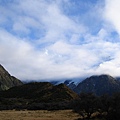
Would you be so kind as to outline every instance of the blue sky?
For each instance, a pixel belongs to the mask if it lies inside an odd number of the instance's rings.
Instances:
[[[0,63],[13,75],[17,77],[22,80],[44,80],[65,79],[80,78],[87,77],[92,75],[101,74],[109,74],[113,76],[120,76],[120,19],[119,15],[120,7],[120,0],[0,0]]]

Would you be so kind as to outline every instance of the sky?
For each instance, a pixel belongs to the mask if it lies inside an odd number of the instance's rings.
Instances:
[[[13,75],[22,80],[44,80],[67,79],[89,77],[87,76],[102,74],[107,74],[111,75],[115,77],[120,76],[120,17],[119,13],[120,9],[120,0],[0,0],[0,63],[8,70],[11,75]]]

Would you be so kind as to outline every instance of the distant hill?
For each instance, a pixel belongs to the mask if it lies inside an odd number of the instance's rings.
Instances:
[[[92,76],[84,80],[80,83],[78,85],[75,89],[74,87],[74,91],[79,94],[79,93],[84,92],[88,92],[86,93],[91,92],[92,92],[96,94],[97,95],[109,94],[110,96],[112,93],[119,92],[120,90],[120,81],[116,80],[116,79],[109,75],[102,75],[98,76]]]
[[[22,85],[23,83],[19,80],[13,76],[10,75],[0,63],[0,91],[9,89],[10,88],[16,86]]]
[[[65,85],[64,84],[60,84],[55,86],[48,82],[33,82],[35,83],[30,83],[19,86],[13,87],[6,91],[2,91],[0,94],[0,97],[7,98],[18,98],[29,99],[33,100],[37,102],[54,102],[69,101],[74,99],[78,97],[79,96]]]

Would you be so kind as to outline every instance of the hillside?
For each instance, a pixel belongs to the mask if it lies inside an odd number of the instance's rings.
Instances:
[[[16,86],[22,85],[23,83],[19,80],[13,76],[10,75],[0,63],[0,91],[9,89],[10,88]]]
[[[74,90],[75,92],[79,94],[79,93],[84,92],[88,92],[86,93],[91,92],[92,92],[96,94],[97,95],[109,94],[110,96],[112,93],[119,92],[120,90],[120,82],[111,76],[109,75],[102,75],[98,76],[92,76],[84,80],[80,83],[78,85]]]
[[[33,100],[37,102],[54,102],[69,101],[73,99],[77,98],[77,94],[70,89],[66,86],[63,84],[61,84],[54,86],[50,83],[48,82],[36,82],[34,83],[30,83],[19,86],[14,87],[9,89],[10,90],[4,91],[3,90],[0,94],[0,97],[7,98],[17,98],[28,99]]]

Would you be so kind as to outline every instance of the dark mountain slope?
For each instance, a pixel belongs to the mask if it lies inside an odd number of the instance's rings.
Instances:
[[[62,101],[62,100],[66,101],[66,100],[70,101],[69,100],[75,99],[79,96],[64,84],[60,84],[55,86],[54,86],[51,92],[53,92],[53,93],[51,97],[52,98],[54,98],[54,100]]]
[[[10,90],[4,91],[3,90],[0,94],[0,97],[7,98],[17,98],[28,99],[33,100],[37,102],[54,102],[69,101],[73,99],[77,98],[77,94],[71,90],[66,86],[64,84],[56,85],[58,86],[53,86],[51,83],[47,82],[41,82],[37,83],[38,82],[34,83],[30,83],[19,86],[14,87],[9,89]]]
[[[19,80],[13,76],[12,76],[6,71],[2,65],[0,65],[0,91],[9,89],[10,88],[16,86],[24,84]]]
[[[92,92],[96,94],[97,95],[107,94],[111,95],[112,93],[119,92],[120,90],[120,82],[111,76],[109,75],[102,75],[98,76],[92,76],[86,79],[80,83],[78,85],[74,90],[75,92],[79,94],[79,93],[84,92],[88,92],[86,93],[91,92]]]

